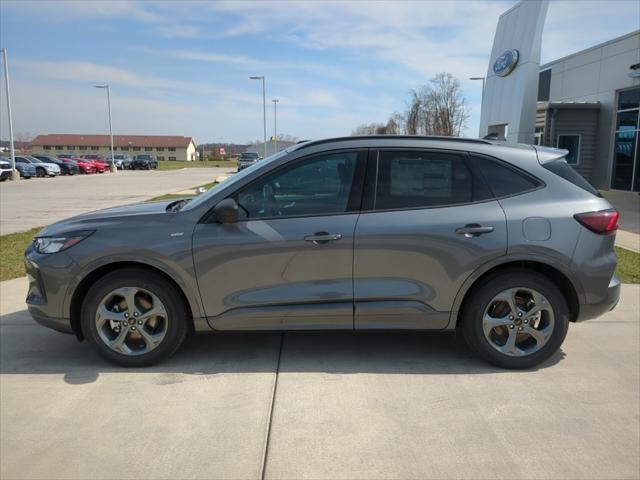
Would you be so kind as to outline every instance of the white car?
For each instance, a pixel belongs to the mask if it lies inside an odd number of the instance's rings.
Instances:
[[[49,176],[54,177],[60,175],[61,171],[59,166],[56,164],[46,163],[37,158],[30,156],[15,156],[17,162],[19,158],[24,159],[29,163],[33,164],[36,170],[36,176],[41,177]]]
[[[11,178],[11,173],[12,171],[10,162],[3,159],[1,160],[0,161],[0,181],[4,181],[9,178]]]

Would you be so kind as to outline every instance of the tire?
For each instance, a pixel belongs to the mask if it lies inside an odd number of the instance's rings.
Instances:
[[[36,171],[37,178],[38,177],[42,178],[46,176],[45,170],[42,168],[37,168]]]
[[[559,350],[567,334],[570,314],[566,299],[556,285],[545,276],[531,270],[516,269],[504,271],[489,278],[471,292],[462,307],[459,328],[466,343],[475,354],[485,361],[498,367],[508,369],[524,369],[533,367],[545,361]],[[508,323],[496,327],[489,332],[489,339],[485,333],[485,312],[492,308],[500,308],[510,310],[505,302],[494,303],[497,296],[510,289],[514,289],[520,297],[527,296],[526,292],[532,290],[542,295],[547,301],[538,303],[547,305],[548,310],[540,315],[539,326],[550,321],[552,328],[539,348],[537,339],[523,331],[524,340],[515,340],[522,345],[532,345],[528,354],[526,348],[515,345],[517,356],[499,351],[498,348],[508,348],[506,343],[501,347],[496,345],[500,332],[503,337],[517,334],[518,330],[527,329],[525,322],[528,313],[524,313],[522,318],[507,315],[494,317],[501,323]],[[529,312],[535,311],[532,306]]]
[[[174,286],[160,274],[139,268],[124,268],[107,274],[91,286],[82,305],[81,316],[81,326],[85,337],[97,352],[107,360],[124,367],[140,367],[154,365],[169,357],[181,346],[188,332],[188,315],[187,308]],[[142,291],[141,295],[152,294],[160,301],[166,313],[162,338],[156,346],[144,353],[126,354],[109,347],[103,339],[104,331],[117,337],[119,333],[112,330],[108,320],[99,332],[97,322],[98,318],[98,307],[102,306],[104,298],[110,298],[115,290],[131,288]],[[130,324],[126,338],[132,342],[137,339],[131,336],[136,335],[142,339],[140,328],[147,328],[147,323],[140,327],[140,321],[131,323],[132,316],[128,315]],[[148,345],[145,340],[138,343]],[[132,310],[141,309],[136,306]],[[123,312],[127,312],[131,309],[127,308]],[[142,312],[140,319],[145,316]]]

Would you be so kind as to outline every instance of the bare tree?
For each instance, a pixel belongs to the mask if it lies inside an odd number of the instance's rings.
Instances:
[[[352,133],[352,135],[356,136],[369,135],[384,134],[385,125],[378,123],[372,123],[368,124],[363,124],[357,127]]]
[[[429,127],[427,133],[431,135],[454,136],[459,136],[464,127],[469,116],[467,106],[461,88],[460,82],[450,73],[438,73],[431,81],[425,92],[427,108],[427,112],[429,116]]]

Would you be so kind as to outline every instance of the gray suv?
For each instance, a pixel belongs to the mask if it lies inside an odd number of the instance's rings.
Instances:
[[[371,136],[314,141],[298,144],[253,165],[195,199],[138,204],[84,214],[52,225],[39,232],[27,250],[25,261],[30,283],[27,298],[29,312],[40,324],[86,339],[107,359],[125,366],[151,365],[176,352],[189,331],[342,329],[347,330],[414,330],[459,331],[472,350],[482,359],[504,368],[529,368],[557,353],[572,322],[594,318],[612,309],[618,301],[620,285],[614,271],[617,259],[613,249],[618,212],[564,161],[567,151],[483,140],[419,137]]]

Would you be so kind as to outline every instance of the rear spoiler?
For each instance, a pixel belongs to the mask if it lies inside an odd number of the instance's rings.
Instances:
[[[560,159],[564,158],[569,152],[568,150],[542,146],[534,145],[539,163],[542,165]]]

